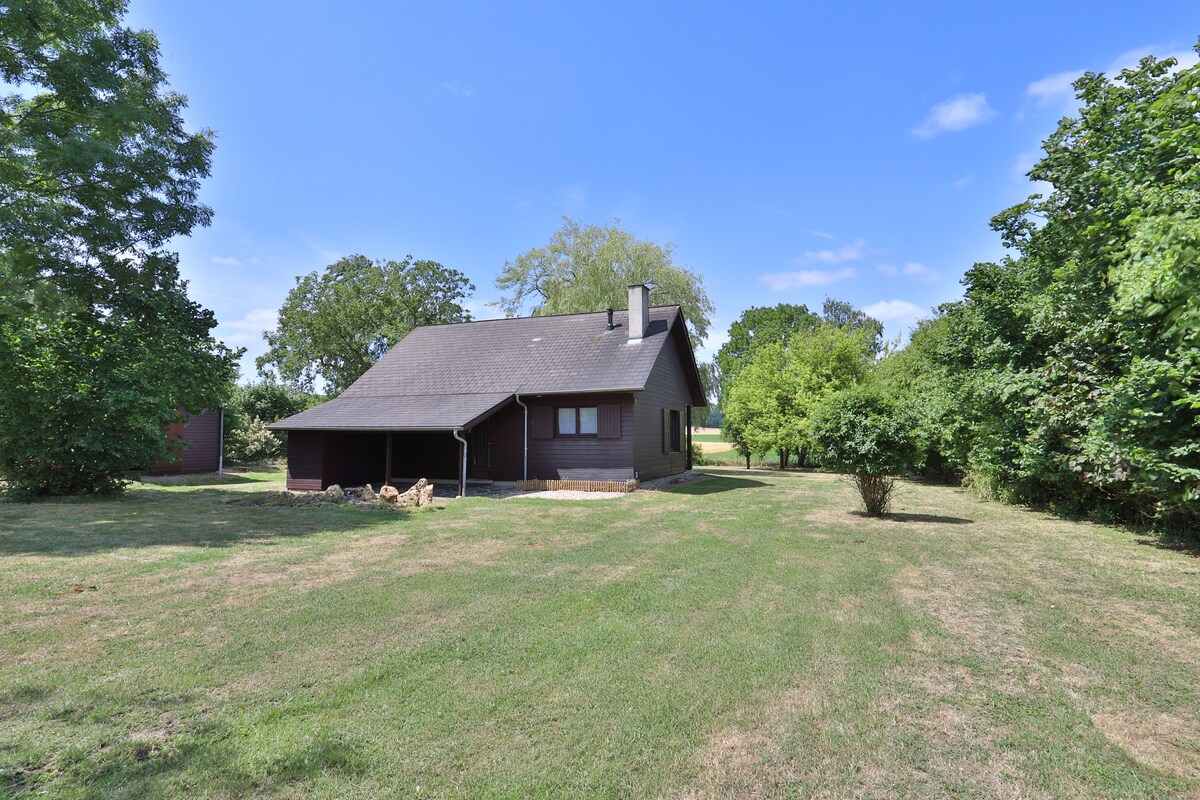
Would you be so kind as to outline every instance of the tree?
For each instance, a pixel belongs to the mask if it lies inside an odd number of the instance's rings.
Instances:
[[[872,357],[876,356],[881,352],[882,342],[883,324],[847,302],[826,297],[823,304],[821,320],[827,324],[846,329],[861,329],[867,331],[870,335],[871,344],[870,353]]]
[[[500,307],[509,317],[523,314],[531,303],[533,316],[589,312],[628,308],[628,285],[643,284],[650,288],[650,305],[679,305],[684,313],[693,345],[698,346],[707,335],[714,308],[697,274],[674,262],[674,246],[638,240],[620,227],[619,221],[603,226],[585,225],[565,217],[563,226],[553,234],[548,245],[530,250],[505,264],[496,282],[497,289],[509,293],[498,302]]]
[[[318,396],[272,380],[263,380],[234,388],[225,408],[224,418],[226,453],[230,460],[244,462],[262,461],[286,453],[286,434],[267,430],[266,425],[306,410],[322,400]]]
[[[907,412],[875,387],[858,385],[827,396],[812,417],[811,436],[820,453],[824,465],[850,474],[869,516],[882,516],[888,512],[895,487],[895,476],[911,468],[917,458],[917,440],[915,422]]]
[[[871,332],[862,328],[854,330],[823,324],[813,329],[797,331],[785,344],[773,342],[757,348],[747,364],[740,369],[730,386],[723,407],[726,437],[744,453],[764,453],[774,448],[780,454],[780,467],[786,467],[791,453],[797,453],[803,464],[803,453],[810,448],[809,427],[812,414],[824,397],[861,379],[867,371]]]
[[[945,458],[965,469],[970,484],[998,497],[1101,518],[1194,527],[1200,516],[1200,450],[1195,433],[1200,423],[1200,293],[1200,231],[1195,211],[1200,205],[1200,124],[1194,111],[1200,99],[1200,66],[1174,71],[1174,61],[1147,58],[1115,79],[1088,72],[1075,83],[1080,113],[1061,120],[1029,176],[1051,187],[1047,195],[1036,194],[993,217],[992,225],[1012,254],[998,263],[978,263],[965,275],[966,299],[944,310],[940,341],[926,351],[946,415]]]
[[[264,376],[276,375],[280,378],[310,392],[320,379],[327,393],[336,394],[343,391],[416,326],[469,321],[472,317],[460,304],[475,288],[463,273],[429,260],[373,261],[361,255],[348,256],[329,266],[323,273],[313,272],[299,278],[280,309],[277,330],[263,333],[270,349],[255,362]]]
[[[714,358],[717,375],[718,399],[722,397],[741,368],[748,363],[757,348],[773,343],[784,344],[799,331],[812,329],[820,324],[820,319],[803,305],[780,304],[772,307],[750,307],[730,326],[728,339],[720,348]]]
[[[0,387],[0,468],[12,491],[25,496],[119,491],[124,471],[170,456],[165,426],[179,418],[178,406],[197,412],[218,405],[232,378],[237,355],[212,339],[213,315],[188,299],[176,256],[163,248],[168,240],[209,222],[212,212],[197,199],[200,180],[208,174],[213,144],[209,131],[187,132],[181,114],[186,98],[167,90],[154,34],[120,26],[127,4],[118,0],[80,0],[69,5],[20,0],[0,7],[0,83],[23,90],[0,97],[0,371],[7,377]]]

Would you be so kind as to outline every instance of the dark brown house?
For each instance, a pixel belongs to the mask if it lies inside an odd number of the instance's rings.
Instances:
[[[292,489],[323,489],[333,484],[352,485],[408,482],[419,477],[459,480],[461,494],[468,480],[647,480],[681,473],[688,469],[691,408],[707,404],[680,308],[676,306],[649,308],[646,287],[630,287],[630,311],[478,321],[416,328],[340,396],[268,427],[289,432],[287,486]]]

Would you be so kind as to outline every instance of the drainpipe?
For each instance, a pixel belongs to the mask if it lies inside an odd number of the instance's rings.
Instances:
[[[462,443],[462,462],[460,482],[460,490],[459,497],[465,497],[465,493],[467,477],[467,451],[468,445],[467,441],[460,436],[461,428],[457,428],[452,431],[453,437]]]
[[[523,470],[523,480],[528,480],[528,418],[529,412],[528,407],[521,399],[519,393],[515,395],[515,400],[524,410],[524,447]]]
[[[224,436],[224,408],[222,406],[219,412],[219,423],[220,429],[219,446],[218,469],[218,475],[223,477],[223,458]]]

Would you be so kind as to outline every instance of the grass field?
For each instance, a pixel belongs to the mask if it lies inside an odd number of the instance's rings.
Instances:
[[[1175,797],[1200,795],[1200,560],[1147,537],[980,501],[952,488],[905,485],[894,520],[857,516],[850,488],[831,475],[730,470],[669,490],[640,492],[607,502],[461,499],[413,516],[347,509],[255,507],[224,502],[271,485],[278,474],[242,474],[219,484],[141,486],[120,500],[0,505],[0,795],[93,798],[223,797]]]

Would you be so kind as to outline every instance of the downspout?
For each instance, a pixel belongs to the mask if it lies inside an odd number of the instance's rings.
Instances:
[[[460,436],[461,428],[457,428],[452,431],[452,435],[462,444],[462,461],[460,481],[460,490],[459,497],[465,497],[465,493],[467,477],[467,451],[468,445],[467,441]]]
[[[523,480],[528,480],[528,451],[529,447],[528,442],[529,438],[528,429],[528,418],[529,412],[528,407],[521,399],[518,392],[515,396],[515,400],[524,410],[524,447],[523,470]]]
[[[223,458],[224,436],[224,408],[221,406],[219,413],[219,422],[220,430],[219,445],[218,468],[218,475],[223,477]]]

